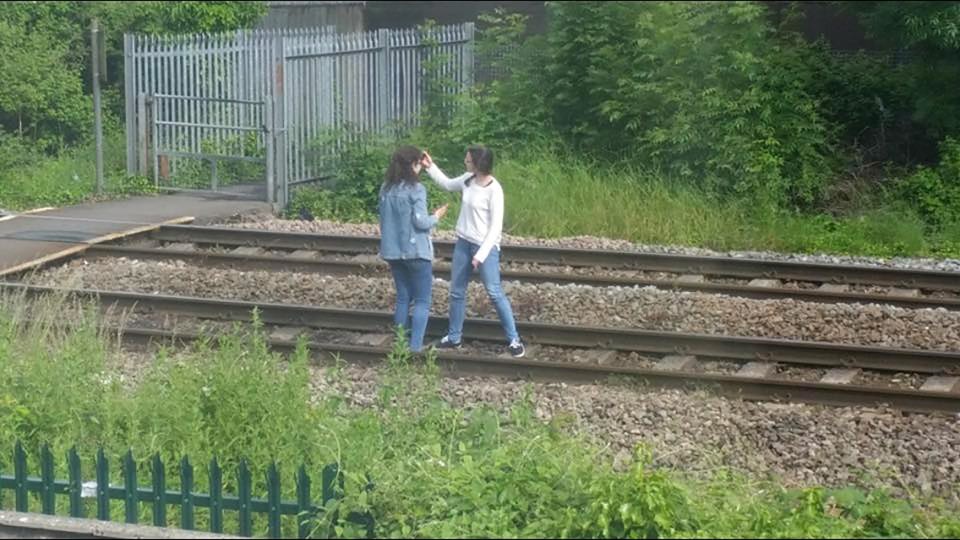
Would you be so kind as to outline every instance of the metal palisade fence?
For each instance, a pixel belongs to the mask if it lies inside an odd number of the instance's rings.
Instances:
[[[276,31],[266,30],[164,37],[125,35],[125,88],[128,173],[152,176],[159,188],[233,191],[285,205],[289,186],[321,178],[325,172],[325,160],[361,133],[415,127],[425,100],[426,63],[432,60],[432,74],[448,81],[442,91],[455,94],[472,86],[474,23],[418,30],[411,29],[335,34],[332,27]]]
[[[36,511],[30,507],[31,494],[37,494],[41,513],[49,515],[57,515],[57,495],[66,496],[66,511],[72,517],[92,517],[105,521],[111,521],[111,501],[119,501],[123,508],[123,520],[127,523],[138,523],[143,509],[150,508],[151,525],[168,527],[167,506],[179,506],[179,529],[196,530],[198,508],[207,509],[203,516],[210,532],[221,533],[225,531],[225,522],[233,523],[239,536],[254,536],[255,515],[266,515],[266,533],[272,538],[295,534],[300,538],[310,537],[324,512],[336,506],[329,503],[339,497],[338,490],[343,488],[343,476],[336,464],[327,465],[322,471],[320,501],[313,500],[311,479],[304,465],[299,467],[295,477],[297,501],[281,500],[281,477],[274,462],[265,471],[266,498],[254,496],[252,473],[246,461],[240,461],[235,475],[226,474],[214,457],[208,468],[208,493],[194,492],[194,467],[186,456],[178,464],[177,490],[167,490],[166,466],[157,454],[150,462],[150,488],[142,487],[138,480],[138,465],[131,452],[127,452],[121,464],[122,485],[111,484],[110,464],[101,449],[94,460],[95,476],[84,482],[80,456],[73,448],[67,454],[66,461],[69,479],[65,480],[55,478],[55,459],[45,445],[39,453],[39,476],[28,474],[28,455],[18,441],[13,453],[13,475],[0,473],[0,508],[9,506],[3,502],[4,491],[13,491],[15,510],[19,512]],[[366,532],[368,538],[374,535],[374,523],[371,515],[352,512],[344,517]],[[282,525],[282,516],[297,520],[285,529]],[[237,494],[223,493],[224,485],[236,486]],[[95,508],[95,516],[87,516],[88,500]],[[232,515],[230,520],[225,520],[225,511]],[[337,521],[336,513],[330,519]]]

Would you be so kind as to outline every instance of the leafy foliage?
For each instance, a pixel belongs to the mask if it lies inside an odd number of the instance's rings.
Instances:
[[[549,66],[554,121],[579,150],[644,160],[667,172],[720,194],[748,194],[771,205],[813,201],[827,178],[824,164],[831,149],[828,129],[804,83],[808,75],[782,53],[784,47],[772,37],[763,5],[745,2],[717,3],[620,3],[577,2],[552,4],[555,24],[551,39],[554,52]]]
[[[393,150],[393,142],[389,137],[344,130],[331,130],[320,135],[311,145],[311,155],[326,157],[313,161],[315,168],[330,177],[331,182],[325,189],[301,188],[294,192],[288,210],[288,216],[312,216],[318,218],[337,219],[350,222],[376,221],[379,190]],[[327,156],[328,148],[341,147],[335,156]]]
[[[134,382],[120,376],[117,362],[124,361],[113,339],[98,330],[99,310],[55,295],[30,304],[23,296],[0,298],[0,438],[8,449],[19,438],[31,456],[30,470],[36,470],[36,450],[45,443],[60,457],[74,444],[83,455],[102,445],[113,464],[131,447],[143,478],[149,478],[148,460],[157,452],[167,465],[168,489],[179,489],[179,458],[187,453],[195,465],[195,491],[208,491],[206,465],[214,455],[225,471],[233,471],[242,457],[253,467],[253,494],[266,492],[265,466],[276,461],[281,474],[282,499],[295,500],[294,470],[302,461],[313,479],[326,463],[336,462],[345,475],[342,501],[321,514],[314,537],[360,537],[365,533],[342,519],[351,511],[372,512],[378,537],[535,537],[539,538],[784,537],[910,537],[949,536],[960,530],[955,507],[936,500],[904,500],[878,490],[812,487],[788,490],[771,482],[757,482],[720,470],[709,481],[687,479],[681,472],[653,467],[651,451],[642,444],[622,469],[615,469],[608,453],[593,440],[557,420],[546,424],[537,417],[531,390],[499,410],[487,406],[457,407],[442,399],[435,357],[415,361],[400,338],[379,372],[375,398],[367,406],[352,405],[346,397],[354,393],[339,360],[311,369],[309,352],[303,340],[287,358],[268,351],[264,329],[255,312],[250,326],[238,326],[186,350],[159,350]],[[226,531],[236,531],[236,512],[226,512]],[[11,471],[10,451],[0,453],[0,469]],[[295,535],[297,522],[284,520],[283,537]],[[226,493],[237,493],[231,474],[224,474]],[[123,505],[112,505],[113,520],[123,520]],[[207,527],[208,513],[197,512],[197,528]],[[66,477],[65,463],[57,459],[55,476]],[[120,467],[114,467],[111,482],[122,484]],[[255,531],[265,530],[264,516],[256,515]],[[151,519],[149,505],[141,505],[141,520]],[[177,523],[177,507],[168,511],[169,524]]]
[[[914,173],[898,182],[893,191],[896,197],[916,209],[919,215],[935,228],[940,228],[948,224],[960,223],[960,140],[947,137],[940,145],[940,164],[935,168],[921,167]]]
[[[476,54],[489,70],[500,75],[487,82],[480,81],[463,100],[463,108],[447,136],[461,150],[471,144],[482,143],[508,152],[543,144],[556,138],[552,133],[547,104],[548,95],[542,90],[546,82],[542,65],[547,52],[545,36],[530,36],[526,34],[527,16],[498,8],[491,13],[483,14],[478,18],[481,24],[476,43]]]
[[[0,76],[5,82],[0,88],[0,129],[34,140],[41,150],[52,151],[62,148],[64,144],[88,138],[93,129],[85,129],[93,124],[92,102],[84,93],[79,70],[67,68],[72,53],[67,44],[57,39],[55,35],[38,32],[28,32],[22,27],[0,20]]]
[[[173,2],[151,1],[116,2],[102,1],[85,2],[77,1],[47,2],[19,1],[6,4],[0,14],[0,73],[6,82],[0,89],[0,128],[8,132],[15,132],[36,141],[44,151],[51,153],[67,144],[82,143],[92,134],[93,113],[90,97],[90,26],[93,19],[98,19],[106,34],[109,82],[103,88],[106,114],[119,118],[122,104],[122,35],[127,32],[165,33],[214,32],[253,26],[266,11],[266,2]]]
[[[913,115],[915,120],[927,126],[932,140],[938,140],[948,135],[960,135],[960,98],[954,90],[960,85],[960,61],[957,54],[960,49],[960,3],[923,1],[915,2],[841,2],[843,6],[858,15],[872,37],[891,48],[910,52],[916,56],[907,67],[906,80],[913,99]]]

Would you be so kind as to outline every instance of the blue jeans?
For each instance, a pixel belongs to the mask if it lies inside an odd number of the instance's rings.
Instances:
[[[394,316],[394,325],[410,329],[410,337],[409,346],[412,352],[421,352],[432,299],[432,261],[424,259],[411,259],[407,260],[387,260],[396,285],[396,304]],[[411,300],[413,304],[412,325],[408,323]]]
[[[458,237],[454,250],[451,272],[448,339],[454,342],[461,342],[466,308],[465,302],[467,286],[473,271],[472,260],[480,246]],[[502,327],[509,342],[519,338],[510,302],[503,291],[501,285],[499,264],[500,250],[495,246],[478,269],[479,274],[491,302],[495,307]]]

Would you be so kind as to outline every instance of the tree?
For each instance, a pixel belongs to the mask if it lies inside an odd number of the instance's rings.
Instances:
[[[5,82],[0,88],[0,125],[6,131],[35,140],[43,151],[51,151],[66,144],[83,138],[92,119],[90,100],[84,95],[78,67],[71,59],[71,52],[65,44],[46,32],[30,32],[21,27],[16,27],[0,20],[0,76]]]
[[[105,109],[115,117],[120,114],[122,103],[123,34],[128,32],[164,34],[226,31],[254,26],[266,12],[266,2],[212,1],[205,2],[193,1],[178,2],[148,1],[114,2],[101,0],[88,2],[72,1],[47,2],[23,1],[6,3],[0,13],[0,74],[5,82],[0,88],[0,128],[38,141],[47,152],[60,146],[81,141],[88,135],[92,121],[90,98],[90,58],[89,27],[96,17],[106,33],[106,50],[109,80],[104,87]]]
[[[809,74],[791,62],[770,26],[765,6],[754,2],[552,2],[551,42],[553,55],[548,67],[555,123],[580,150],[642,160],[678,178],[686,179],[718,194],[742,193],[775,205],[813,200],[827,178],[826,155],[830,150],[830,133],[809,91]]]
[[[960,2],[935,2],[929,1],[895,2],[869,1],[865,2],[839,2],[839,6],[856,14],[871,37],[890,48],[910,52],[913,58],[905,71],[913,98],[913,119],[925,125],[933,138],[938,140],[948,135],[960,133],[960,93],[955,89],[960,88]]]

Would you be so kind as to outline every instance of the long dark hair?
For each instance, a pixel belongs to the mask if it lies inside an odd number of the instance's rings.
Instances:
[[[476,172],[484,175],[488,175],[492,174],[494,162],[494,156],[492,151],[487,147],[480,145],[474,145],[467,148],[467,150],[473,163],[474,168]]]
[[[413,146],[405,145],[397,149],[393,155],[385,176],[385,183],[387,188],[391,188],[403,182],[411,185],[419,182],[419,176],[413,171],[413,166],[420,161],[422,154],[421,150]]]

